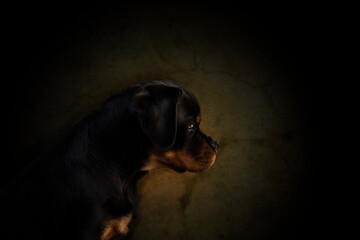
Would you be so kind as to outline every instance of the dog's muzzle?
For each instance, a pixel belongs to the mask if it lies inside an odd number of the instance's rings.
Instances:
[[[216,153],[217,151],[217,150],[219,146],[219,145],[218,141],[215,140],[210,137],[207,137],[207,140],[206,140],[209,145],[213,148]]]

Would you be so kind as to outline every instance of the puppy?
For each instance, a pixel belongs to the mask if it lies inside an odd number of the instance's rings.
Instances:
[[[96,239],[107,240],[125,236],[136,209],[137,202],[136,193],[136,182],[142,176],[152,170],[164,167],[171,168],[178,172],[190,171],[195,172],[203,171],[212,166],[215,160],[218,143],[200,131],[199,126],[201,121],[200,108],[195,96],[178,84],[165,80],[155,80],[129,87],[110,97],[100,108],[93,111],[73,126],[69,134],[45,156],[28,166],[1,191],[1,217],[3,221],[1,228],[2,239]]]

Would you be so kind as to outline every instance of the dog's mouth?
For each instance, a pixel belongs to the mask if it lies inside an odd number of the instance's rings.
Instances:
[[[216,159],[216,155],[215,151],[211,151],[213,152],[206,152],[196,157],[194,157],[187,153],[182,152],[178,154],[175,155],[177,155],[175,159],[168,159],[170,160],[168,166],[178,172],[183,172],[187,171],[192,172],[201,172],[206,170],[210,168],[214,163]]]

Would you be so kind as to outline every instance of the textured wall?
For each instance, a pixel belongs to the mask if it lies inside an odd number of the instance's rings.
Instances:
[[[32,66],[26,69],[29,80],[20,91],[22,98],[14,103],[18,110],[13,112],[10,120],[14,129],[9,140],[12,150],[17,149],[20,162],[12,164],[14,171],[29,160],[28,156],[34,157],[50,148],[71,124],[102,102],[111,94],[129,85],[157,78],[169,79],[180,83],[196,95],[202,108],[202,130],[221,142],[216,163],[207,172],[178,174],[170,170],[161,170],[150,173],[138,182],[140,203],[138,217],[133,224],[129,239],[273,239],[285,236],[293,238],[302,234],[302,211],[305,207],[306,172],[309,155],[308,146],[304,144],[308,130],[303,116],[302,87],[288,53],[281,46],[290,39],[282,39],[287,34],[277,35],[284,30],[270,25],[283,22],[274,21],[267,25],[266,18],[257,18],[262,14],[248,15],[228,9],[224,12],[217,9],[162,7],[148,9],[134,6],[124,8],[91,10],[84,18],[75,18],[78,25],[72,26],[71,22],[59,23],[50,29],[51,37],[46,41],[46,29],[40,28],[41,38],[46,44],[39,53],[34,50],[26,52],[34,55],[35,63],[31,63],[33,56],[26,55],[25,60]],[[36,41],[36,46],[42,46],[41,42]]]

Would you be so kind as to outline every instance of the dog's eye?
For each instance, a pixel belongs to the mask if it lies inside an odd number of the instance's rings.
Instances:
[[[188,127],[188,129],[193,129],[194,128],[194,124],[189,124]]]

